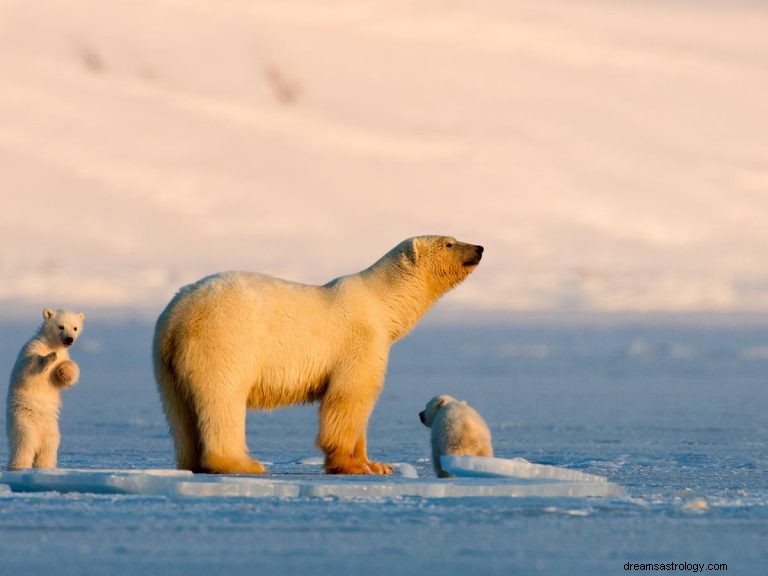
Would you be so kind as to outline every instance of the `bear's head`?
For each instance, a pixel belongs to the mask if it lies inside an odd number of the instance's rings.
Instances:
[[[43,312],[44,323],[43,328],[44,337],[48,345],[52,347],[69,347],[75,342],[82,332],[84,317],[85,314],[62,310],[54,310],[47,308]]]
[[[419,236],[407,240],[400,245],[405,257],[409,260],[414,269],[426,282],[436,295],[443,294],[464,280],[480,263],[484,250],[483,246],[461,242],[450,236]]]
[[[434,420],[440,410],[450,403],[457,402],[456,398],[446,395],[441,395],[433,398],[428,402],[424,410],[419,413],[420,420],[426,427],[431,427]]]

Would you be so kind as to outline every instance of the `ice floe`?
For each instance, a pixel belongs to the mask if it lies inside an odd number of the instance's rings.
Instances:
[[[589,474],[574,470],[548,465],[532,463],[522,458],[508,459],[489,457],[465,456],[444,456],[440,457],[442,469],[454,476],[463,477],[480,477],[484,478],[497,477],[505,477],[534,480],[545,480],[565,482],[577,482],[600,483],[608,482],[605,477]]]
[[[315,472],[271,475],[265,476],[208,475],[176,470],[103,470],[69,469],[6,471],[0,472],[0,497],[19,492],[41,492],[154,495],[193,497],[300,498],[325,497],[348,499],[416,497],[435,498],[486,497],[620,497],[625,494],[622,488],[603,479],[590,481],[557,479],[552,475],[546,479],[516,478],[458,478],[452,479],[418,478],[415,468],[409,464],[400,464],[395,467],[396,475],[389,477],[326,476]]]

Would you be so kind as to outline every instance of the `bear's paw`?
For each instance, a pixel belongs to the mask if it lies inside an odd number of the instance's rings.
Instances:
[[[51,378],[54,385],[61,388],[64,388],[72,386],[77,382],[80,373],[78,365],[74,362],[70,360],[65,360],[55,367],[51,374]]]

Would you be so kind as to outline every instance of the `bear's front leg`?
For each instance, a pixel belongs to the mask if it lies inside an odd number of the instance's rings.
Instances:
[[[370,474],[385,475],[390,474],[394,471],[391,465],[372,461],[368,459],[366,445],[366,437],[365,432],[358,440],[355,447],[355,454],[357,458],[362,459],[366,461],[371,471]]]
[[[31,365],[31,372],[34,374],[38,374],[43,372],[52,364],[56,361],[57,355],[55,351],[44,356],[36,355]]]
[[[70,360],[64,360],[54,368],[51,374],[51,380],[56,387],[63,388],[71,387],[75,385],[79,378],[79,366],[74,362]]]
[[[327,474],[389,474],[393,470],[390,466],[369,461],[365,452],[367,421],[375,403],[376,395],[369,399],[353,391],[348,394],[329,390],[321,402],[320,411],[320,428],[317,443],[325,455],[324,469]]]

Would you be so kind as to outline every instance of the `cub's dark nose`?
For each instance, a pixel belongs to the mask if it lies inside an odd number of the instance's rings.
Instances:
[[[63,344],[67,346],[70,346],[74,341],[74,339],[72,337],[68,336],[63,339]]]
[[[424,411],[423,411],[419,413],[419,417],[422,424],[426,423],[425,422],[425,416]]]
[[[481,257],[484,251],[484,247],[482,245],[478,245],[477,247],[476,245],[476,250],[478,257]]]

